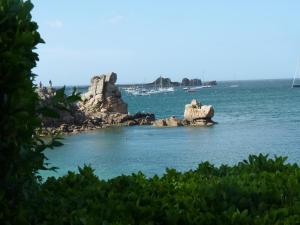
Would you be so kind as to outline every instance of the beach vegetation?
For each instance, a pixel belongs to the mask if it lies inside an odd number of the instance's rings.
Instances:
[[[207,162],[201,163],[196,169],[185,172],[181,172],[174,169],[167,169],[164,175],[160,176],[147,177],[142,172],[127,176],[123,175],[109,180],[102,180],[97,177],[91,168],[87,166],[80,168],[78,173],[71,172],[59,178],[50,177],[41,186],[38,199],[33,201],[31,205],[36,205],[34,212],[35,223],[40,224],[192,224],[199,225],[220,224],[262,225],[287,224],[292,225],[300,223],[300,169],[298,165],[286,163],[286,157],[278,157],[272,158],[261,154],[259,155],[250,155],[248,159],[240,162],[233,166],[223,165],[217,167]]]

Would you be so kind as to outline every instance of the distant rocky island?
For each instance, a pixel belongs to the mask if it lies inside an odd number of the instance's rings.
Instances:
[[[142,86],[145,88],[150,88],[161,87],[165,88],[166,87],[181,87],[179,86],[185,87],[189,87],[205,85],[217,85],[217,81],[214,81],[216,80],[202,82],[202,80],[197,78],[191,79],[187,78],[183,78],[181,82],[173,82],[170,78],[166,78],[161,76],[157,78],[157,79],[150,83],[132,84],[120,84],[117,86],[121,87],[125,87]]]
[[[116,85],[117,78],[117,74],[113,72],[92,77],[90,85],[87,92],[81,95],[81,100],[75,104],[73,104],[66,110],[54,108],[60,116],[56,118],[41,116],[44,133],[45,134],[50,131],[52,133],[58,131],[64,133],[74,133],[112,126],[153,125],[157,127],[170,126],[168,127],[181,126],[210,126],[214,124],[212,118],[214,115],[214,110],[212,106],[206,106],[195,100],[185,106],[184,119],[180,120],[174,117],[162,120],[155,120],[155,115],[152,113],[144,113],[138,112],[134,114],[128,114],[128,105],[123,101],[121,93],[119,89]],[[52,107],[51,103],[57,94],[57,90],[51,86],[49,87],[44,87],[41,85],[37,88],[37,92],[40,98],[41,106],[48,107]],[[176,82],[171,82],[170,78],[164,78],[160,77],[148,85],[157,85],[158,82],[166,86],[176,85],[177,86],[182,85]],[[189,80],[186,78],[183,80],[185,85],[190,84],[197,85],[201,84],[201,80]]]

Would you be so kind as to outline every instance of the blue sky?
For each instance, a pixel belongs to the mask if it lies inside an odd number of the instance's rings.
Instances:
[[[230,80],[292,78],[295,70],[297,59],[300,55],[300,0],[259,0],[237,1],[229,0],[193,1],[159,0],[145,1],[131,0],[107,1],[91,0],[87,1],[61,0],[33,0],[35,7],[32,13],[34,20],[38,22],[40,32],[46,44],[37,46],[40,59],[38,66],[34,70],[39,76],[36,80],[46,83],[51,79],[54,85],[73,85],[88,84],[92,76],[111,71],[118,73],[118,83],[129,83],[150,82],[160,75],[169,77],[176,82],[184,77],[195,78],[201,78],[205,80]]]

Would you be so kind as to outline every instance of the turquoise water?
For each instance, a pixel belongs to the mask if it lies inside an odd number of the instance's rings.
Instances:
[[[69,170],[76,170],[78,166],[89,164],[95,169],[95,173],[101,178],[105,179],[120,175],[141,171],[150,176],[154,174],[162,174],[167,166],[183,171],[195,168],[202,161],[209,161],[217,165],[226,163],[233,164],[245,158],[250,154],[267,153],[271,155],[281,155],[288,156],[290,162],[300,163],[300,88],[290,89],[291,80],[263,80],[259,81],[246,81],[224,82],[210,89],[203,89],[193,93],[187,93],[180,89],[173,93],[148,96],[133,96],[123,95],[124,100],[128,103],[130,112],[142,111],[155,113],[158,118],[173,116],[182,117],[185,105],[195,98],[206,104],[212,104],[216,110],[214,120],[219,123],[213,127],[191,128],[182,127],[176,128],[156,128],[149,126],[113,128],[99,130],[78,135],[66,136],[62,147],[45,151],[51,165],[60,167],[57,173],[43,173],[44,177],[51,175],[58,176],[63,175]],[[230,87],[237,84],[237,87]]]

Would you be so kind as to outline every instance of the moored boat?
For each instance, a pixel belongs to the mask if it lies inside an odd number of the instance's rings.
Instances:
[[[296,83],[296,80],[300,80],[300,76],[299,74],[300,68],[300,64],[298,60],[298,63],[296,67],[296,69],[293,80],[291,88],[292,86],[292,88],[296,88],[300,87],[300,83]]]

